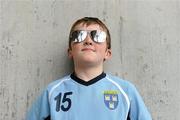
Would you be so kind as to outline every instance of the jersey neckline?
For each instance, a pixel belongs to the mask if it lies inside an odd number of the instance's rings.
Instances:
[[[77,77],[74,72],[70,75],[70,76],[72,80],[73,80],[78,83],[83,85],[88,86],[93,84],[106,77],[106,75],[103,71],[101,74],[94,78],[88,81],[87,82]]]

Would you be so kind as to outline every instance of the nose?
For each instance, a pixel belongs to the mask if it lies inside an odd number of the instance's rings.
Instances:
[[[83,44],[86,45],[92,45],[93,44],[93,40],[91,38],[89,34],[88,34],[85,39]]]

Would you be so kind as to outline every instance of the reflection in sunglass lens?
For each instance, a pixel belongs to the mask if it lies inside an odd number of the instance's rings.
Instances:
[[[70,37],[71,41],[77,42],[75,40],[78,36],[78,31],[74,31],[74,33],[73,31]]]
[[[94,37],[94,41],[99,43],[104,42],[105,42],[106,38],[106,33],[102,31],[100,31],[96,33]]]
[[[77,42],[81,42],[84,41],[87,36],[87,32],[85,31],[79,31],[77,40],[79,41]]]

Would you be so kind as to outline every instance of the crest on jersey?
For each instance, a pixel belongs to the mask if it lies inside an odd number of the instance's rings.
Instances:
[[[104,102],[107,107],[111,110],[113,110],[117,108],[118,104],[118,91],[112,90],[107,90],[109,91],[104,91]]]

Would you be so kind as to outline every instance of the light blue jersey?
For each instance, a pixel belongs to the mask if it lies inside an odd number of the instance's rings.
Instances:
[[[117,77],[103,73],[92,80],[86,82],[78,78],[73,74],[72,74],[61,79],[55,81],[48,85],[47,89],[45,90],[39,98],[33,105],[27,115],[27,120],[152,120],[152,119],[142,99],[136,89],[132,84],[127,81],[120,79]]]

